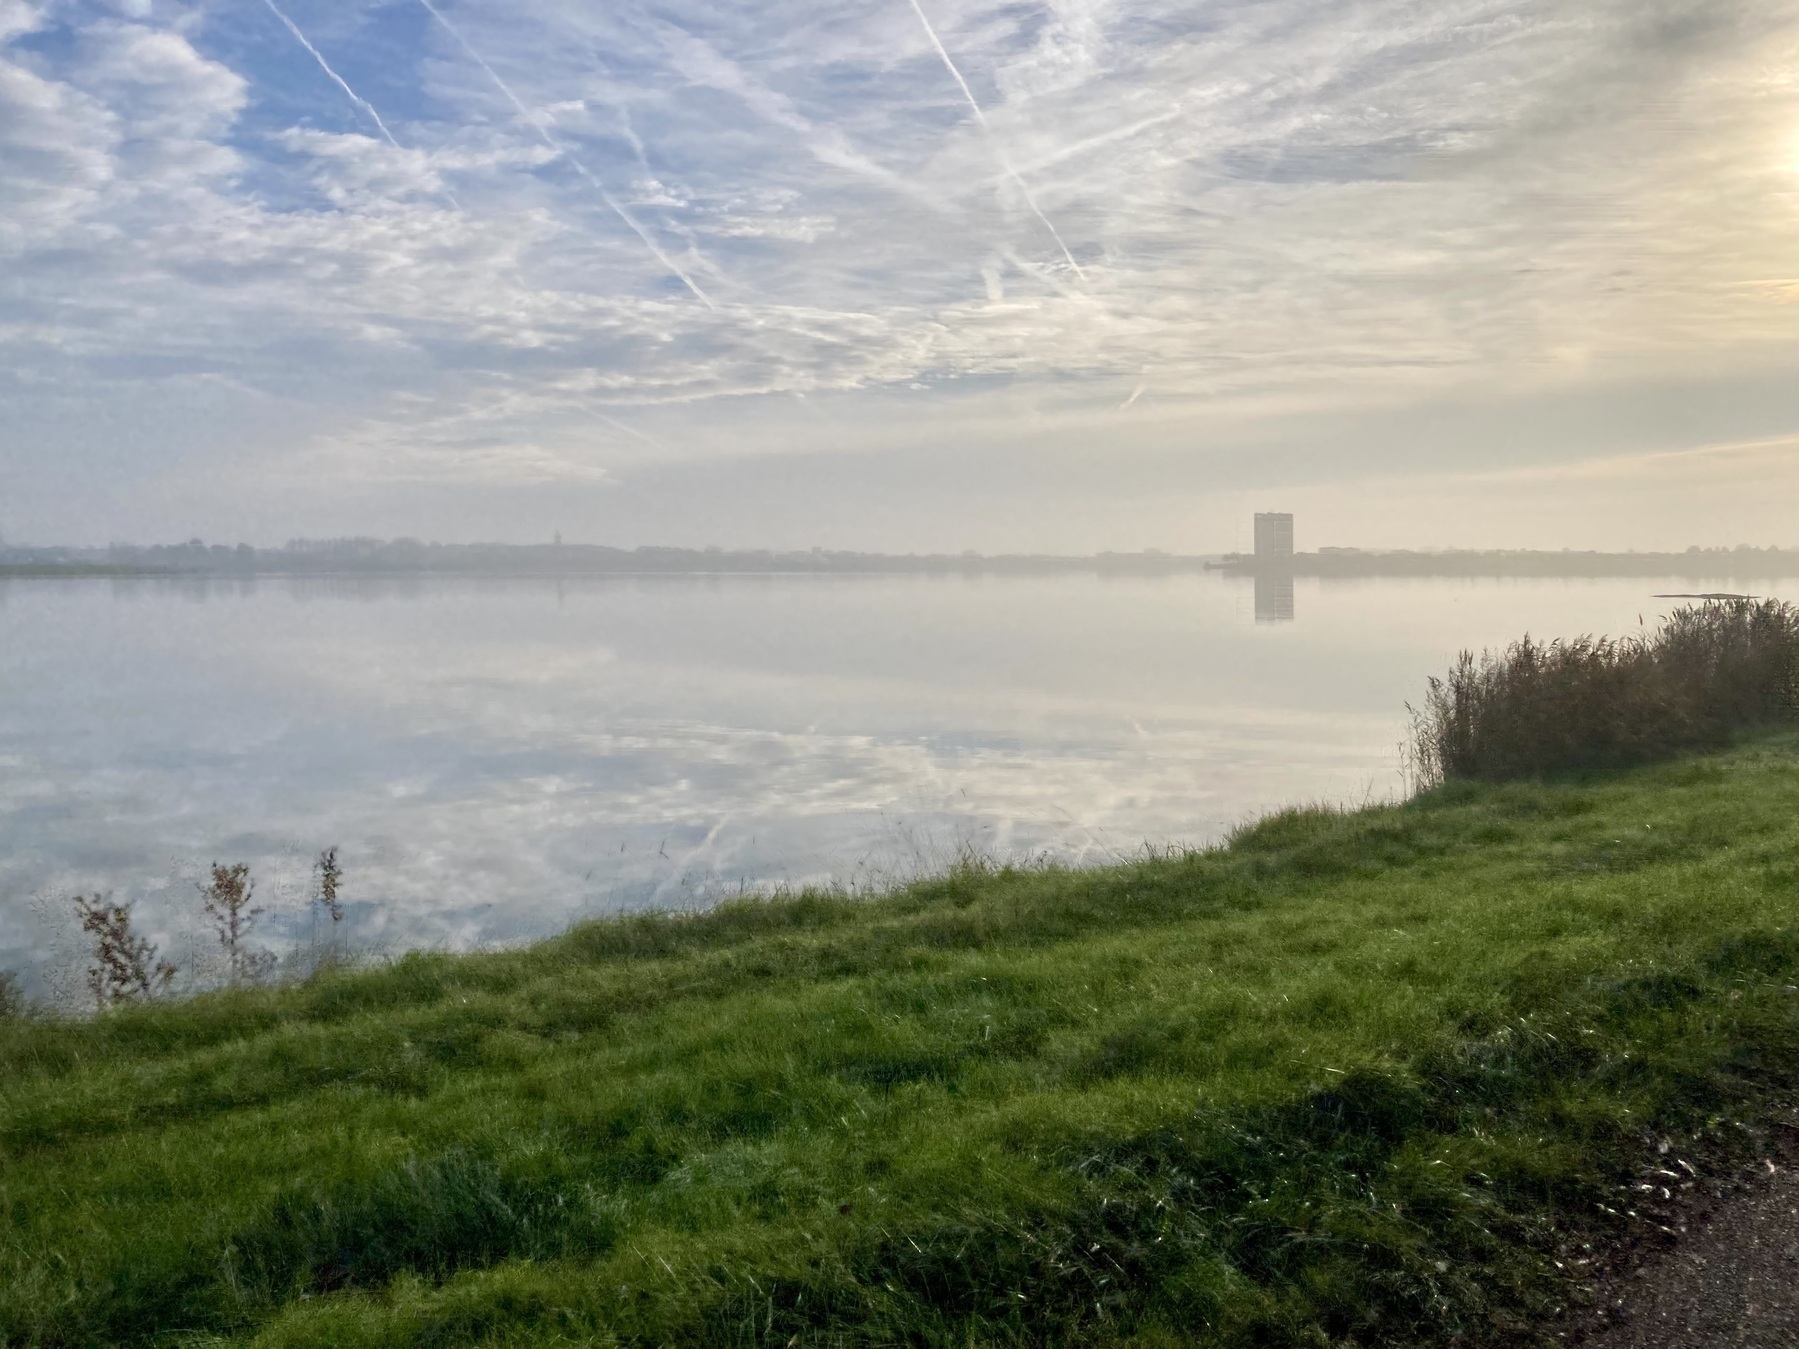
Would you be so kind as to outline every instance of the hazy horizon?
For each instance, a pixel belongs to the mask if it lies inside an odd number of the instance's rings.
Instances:
[[[894,0],[869,6],[578,5],[570,0],[0,0],[0,536],[78,545],[133,539],[379,536],[943,552],[1233,551],[1253,510],[1294,510],[1310,545],[1636,549],[1793,543],[1799,470],[1799,10],[1788,0],[1455,0],[1451,3]]]
[[[785,555],[827,551],[874,557],[918,556],[995,558],[1009,556],[1028,556],[1072,560],[1109,555],[1127,557],[1143,554],[1193,559],[1253,555],[1253,545],[1217,546],[1179,554],[1163,549],[1102,550],[1098,553],[1076,554],[1037,550],[1030,553],[987,553],[972,549],[826,550],[817,545],[779,548],[748,543],[727,548],[712,544],[663,544],[655,541],[627,546],[606,539],[563,537],[559,531],[550,538],[508,540],[474,537],[440,539],[401,535],[348,535],[331,538],[296,537],[277,541],[233,537],[194,535],[187,539],[142,540],[112,539],[103,544],[76,544],[57,540],[0,538],[0,550],[98,552],[110,549],[140,552],[187,547],[197,543],[210,548],[249,546],[261,552],[278,552],[337,544],[414,545],[451,548],[532,548],[550,546],[623,550],[660,549],[675,552]],[[1472,549],[1463,544],[1434,549],[1414,549],[1402,544],[1383,550],[1318,540],[1296,544],[1297,553],[1314,553],[1320,548],[1354,551],[1435,552],[1491,551],[1596,552],[1613,556],[1646,553],[1670,556],[1701,551],[1714,554],[1753,551],[1799,551],[1797,544],[1706,543],[1666,549],[1621,549],[1615,553],[1568,544],[1540,549],[1510,549],[1501,544],[1488,549]]]

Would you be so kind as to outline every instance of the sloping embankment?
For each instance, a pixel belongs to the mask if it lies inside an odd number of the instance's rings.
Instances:
[[[304,984],[128,1010],[90,1023],[0,1023],[0,1342],[12,1345],[251,1342],[279,1345],[622,1343],[1369,1343],[1514,1341],[1555,1320],[1578,1288],[1569,1253],[1630,1223],[1632,1169],[1656,1139],[1726,1140],[1799,1071],[1799,741],[1786,736],[1703,758],[1575,783],[1444,788],[1401,807],[1279,814],[1219,850],[1085,872],[969,870],[874,901],[806,896],[686,918],[597,923],[530,950],[463,958],[418,957]]]

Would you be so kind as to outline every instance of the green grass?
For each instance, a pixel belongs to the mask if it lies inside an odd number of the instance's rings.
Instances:
[[[228,992],[73,1021],[0,1022],[0,1341],[9,1345],[1070,1344],[1381,1344],[1513,1340],[1565,1298],[1563,1249],[1617,1222],[1619,1184],[1647,1139],[1746,1118],[1799,1074],[1799,742],[1789,735],[1704,758],[1559,784],[1451,785],[1401,806],[1274,815],[1218,850],[1087,871],[967,869],[874,901],[810,895],[690,916],[597,923],[528,950],[460,958],[421,956],[282,989]]]

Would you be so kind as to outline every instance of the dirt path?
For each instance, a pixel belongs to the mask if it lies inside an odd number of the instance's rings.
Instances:
[[[1799,1349],[1799,1131],[1788,1125],[1773,1130],[1780,1137],[1770,1155],[1720,1186],[1701,1186],[1683,1204],[1680,1238],[1628,1270],[1616,1270],[1596,1287],[1597,1309],[1580,1333],[1568,1338],[1588,1349]]]

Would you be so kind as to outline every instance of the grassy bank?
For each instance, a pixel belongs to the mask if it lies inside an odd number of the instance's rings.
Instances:
[[[126,1009],[90,1022],[0,1023],[0,1341],[13,1345],[245,1342],[270,1345],[967,1343],[1357,1344],[1514,1340],[1563,1302],[1579,1244],[1623,1219],[1619,1184],[1650,1138],[1724,1128],[1799,1076],[1799,743],[1789,734],[1707,757],[1559,784],[1449,785],[1399,807],[1276,815],[1219,850],[1091,871],[966,871],[872,902],[814,896],[731,906],[703,917],[594,924],[530,950],[465,958],[416,957],[303,985]]]

